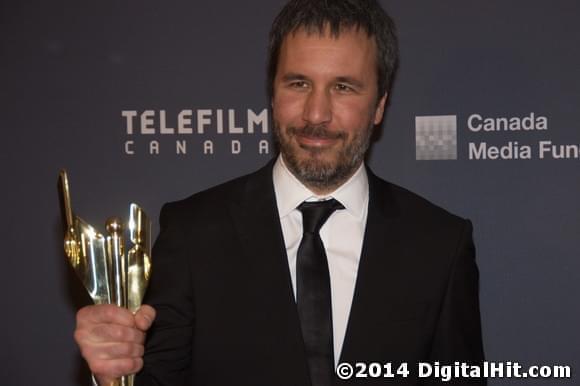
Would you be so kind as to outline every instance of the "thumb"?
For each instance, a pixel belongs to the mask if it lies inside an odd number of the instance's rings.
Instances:
[[[148,305],[144,304],[138,310],[135,315],[135,321],[137,328],[144,332],[148,330],[151,326],[156,316],[156,312],[154,308]]]

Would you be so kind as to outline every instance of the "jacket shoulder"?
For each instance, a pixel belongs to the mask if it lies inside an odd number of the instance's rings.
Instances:
[[[186,198],[164,204],[161,210],[160,217],[160,224],[162,228],[169,221],[185,222],[191,224],[192,221],[202,221],[206,223],[213,218],[219,218],[226,213],[226,208],[230,202],[235,201],[247,191],[248,184],[252,184],[259,179],[268,179],[268,165],[256,171],[242,176],[241,176],[193,194]]]
[[[437,226],[453,225],[455,227],[460,223],[462,227],[469,221],[428,200],[424,197],[405,188],[398,185],[373,176],[372,183],[377,191],[383,196],[382,199],[387,210],[395,213],[417,224]]]

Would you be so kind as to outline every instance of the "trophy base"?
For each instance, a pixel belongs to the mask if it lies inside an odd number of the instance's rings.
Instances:
[[[135,375],[133,374],[125,376],[122,377],[106,385],[100,385],[97,381],[93,374],[91,374],[91,385],[94,386],[134,386],[134,381]]]

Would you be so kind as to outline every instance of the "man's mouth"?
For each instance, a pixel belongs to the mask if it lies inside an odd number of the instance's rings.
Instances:
[[[337,139],[331,138],[296,135],[297,142],[304,147],[313,147],[318,148],[327,147],[331,145],[337,141]]]
[[[306,148],[322,148],[331,146],[345,137],[345,133],[339,132],[331,132],[327,129],[323,127],[317,127],[308,126],[301,128],[289,128],[288,131],[290,135],[295,137],[299,145]]]

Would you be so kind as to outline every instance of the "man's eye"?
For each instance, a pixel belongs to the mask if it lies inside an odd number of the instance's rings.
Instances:
[[[344,92],[350,92],[354,91],[353,88],[348,85],[339,83],[340,84],[336,84],[335,88],[337,91]]]
[[[307,82],[303,81],[295,81],[289,84],[291,88],[302,89],[307,88],[308,86]]]

